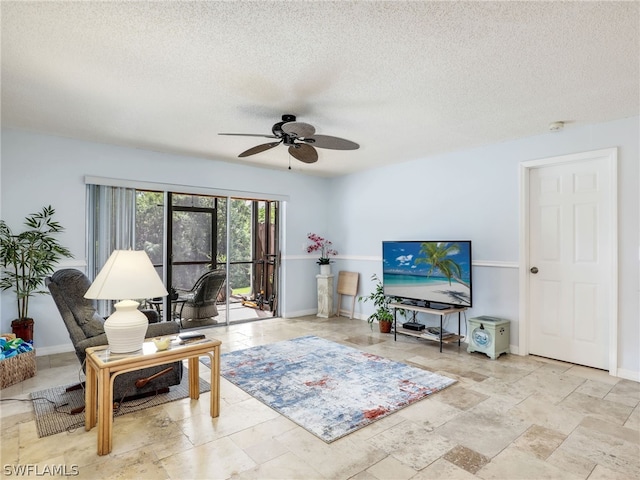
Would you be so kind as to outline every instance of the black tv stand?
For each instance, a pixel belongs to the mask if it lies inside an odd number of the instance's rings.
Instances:
[[[450,305],[436,303],[428,302],[428,301],[423,305],[425,309],[426,308],[433,310],[447,310],[456,307],[454,307]]]
[[[400,303],[404,305],[410,306],[414,306],[428,309],[433,310],[448,310],[454,308],[465,308],[446,304],[424,300],[403,299],[395,302],[396,303]]]
[[[421,306],[413,306],[402,303],[393,302],[388,305],[394,309],[394,340],[397,340],[397,333],[439,342],[440,352],[442,352],[442,343],[454,343],[456,340],[460,348],[462,337],[460,333],[461,316],[461,312],[465,311],[467,307],[456,307],[448,306],[443,309],[423,307]],[[397,310],[407,310],[412,312],[415,320],[416,313],[424,313],[440,316],[440,333],[438,338],[430,338],[421,331],[416,331],[397,326]],[[453,313],[458,313],[458,333],[449,335],[443,338],[443,320],[444,316]]]

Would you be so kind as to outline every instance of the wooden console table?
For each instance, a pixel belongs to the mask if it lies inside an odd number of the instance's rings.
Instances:
[[[188,359],[189,391],[191,399],[199,399],[199,356],[208,356],[211,361],[211,376],[210,413],[211,417],[219,417],[220,385],[220,340],[205,339],[181,345],[175,339],[167,350],[158,351],[152,341],[145,341],[142,349],[132,353],[112,354],[107,346],[91,347],[86,350],[85,429],[89,432],[97,423],[98,431],[97,455],[106,455],[112,451],[113,403],[113,386],[115,377],[121,374],[147,367],[166,364]]]
[[[439,341],[432,338],[425,336],[422,331],[417,331],[406,329],[402,327],[398,328],[397,323],[397,310],[401,309],[414,312],[414,320],[417,313],[426,313],[440,316],[440,335],[439,342],[440,352],[442,352],[442,347],[443,343],[452,343],[457,341],[459,347],[461,344],[461,339],[464,338],[460,335],[461,313],[466,310],[466,307],[454,307],[443,309],[436,309],[409,304],[392,302],[388,305],[394,309],[394,340],[397,340],[397,333],[433,341]],[[458,333],[443,338],[442,334],[443,328],[443,322],[444,316],[453,313],[458,313]]]

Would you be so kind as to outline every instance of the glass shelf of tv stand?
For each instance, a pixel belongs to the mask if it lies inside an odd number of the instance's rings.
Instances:
[[[460,334],[461,313],[467,309],[466,307],[453,307],[441,309],[432,308],[397,302],[393,302],[388,305],[394,309],[394,340],[397,340],[397,334],[401,334],[432,341],[439,342],[440,346],[440,352],[442,352],[442,344],[457,342],[459,347],[461,343],[461,339],[465,337]],[[414,320],[417,313],[425,313],[440,316],[440,329],[443,330],[443,322],[444,316],[449,314],[458,313],[458,333],[441,338],[435,338],[431,336],[424,335],[422,331],[409,330],[397,325],[397,310],[406,310],[414,312]]]

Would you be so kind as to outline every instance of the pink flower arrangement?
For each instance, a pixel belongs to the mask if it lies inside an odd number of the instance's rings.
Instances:
[[[320,259],[316,262],[320,265],[326,265],[330,264],[329,256],[334,256],[338,254],[338,252],[331,248],[332,242],[318,235],[313,233],[309,233],[307,237],[311,243],[307,247],[307,253],[320,252]]]

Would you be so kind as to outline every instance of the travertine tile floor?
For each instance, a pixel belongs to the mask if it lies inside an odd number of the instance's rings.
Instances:
[[[40,470],[53,465],[77,466],[78,478],[169,479],[393,479],[640,479],[640,384],[612,377],[605,372],[536,357],[504,355],[495,361],[480,353],[468,354],[464,346],[448,345],[441,354],[436,343],[414,338],[381,334],[371,330],[366,322],[341,318],[308,317],[293,319],[274,319],[202,330],[223,342],[223,352],[313,334],[455,378],[458,382],[451,387],[328,445],[223,379],[221,391],[221,416],[215,420],[208,416],[208,393],[198,401],[182,400],[115,419],[112,454],[102,457],[96,456],[96,429],[86,433],[83,429],[38,439],[30,402],[2,401],[2,474],[7,475],[7,465],[38,465]],[[77,381],[79,365],[73,353],[38,357],[38,376],[1,391],[2,398],[28,398],[29,392]],[[201,366],[201,375],[208,375],[207,367]]]

